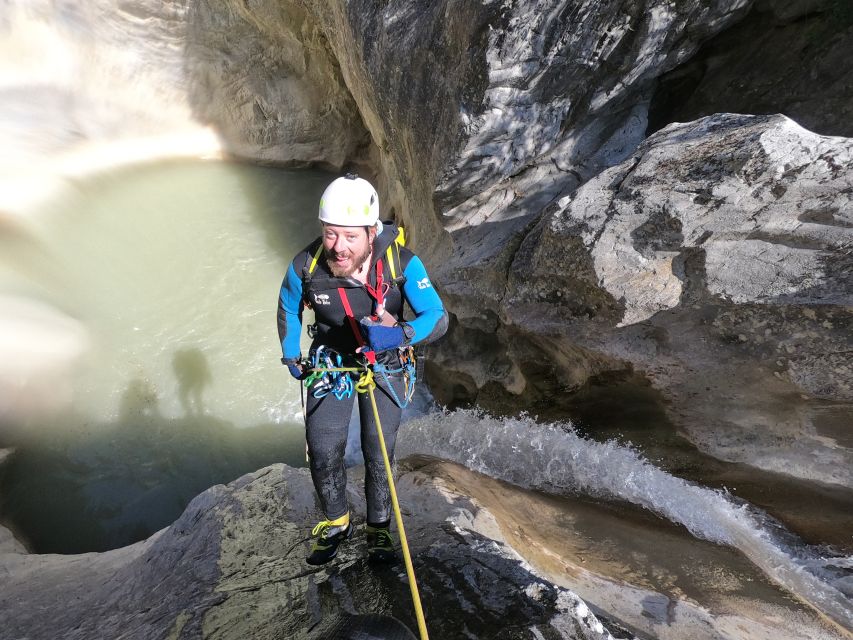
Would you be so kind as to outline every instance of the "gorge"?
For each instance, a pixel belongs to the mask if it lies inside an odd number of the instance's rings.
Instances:
[[[82,6],[69,1],[5,0],[0,25],[0,113],[5,156],[0,162],[0,234],[26,235],[39,203],[64,199],[87,177],[108,168],[176,157],[227,158],[270,167],[357,171],[377,184],[385,216],[406,225],[411,244],[428,264],[451,314],[451,332],[427,352],[426,380],[435,401],[457,412],[412,420],[410,453],[449,459],[408,462],[413,494],[435,507],[413,525],[424,537],[421,567],[465,595],[466,552],[455,548],[496,542],[506,556],[483,560],[510,590],[475,590],[473,610],[493,612],[465,632],[447,622],[442,637],[652,637],[848,637],[853,621],[850,567],[853,482],[853,147],[851,136],[853,13],[841,0],[609,1],[282,2],[271,0],[98,0]],[[306,481],[298,470],[274,465],[201,494],[172,528],[102,557],[26,555],[9,534],[0,560],[17,587],[18,613],[4,614],[21,636],[40,627],[20,603],[37,602],[42,571],[60,585],[89,570],[92,585],[127,579],[127,593],[154,585],[172,557],[185,558],[198,588],[185,600],[156,607],[137,594],[126,611],[112,598],[71,608],[63,624],[81,638],[95,637],[102,620],[119,627],[134,619],[129,637],[238,637],[238,603],[266,612],[254,622],[256,637],[277,637],[260,629],[276,616],[258,591],[292,592],[294,602],[308,603],[294,628],[319,633],[316,618],[333,601],[349,614],[366,612],[352,597],[364,575],[357,560],[315,584],[294,566],[269,560],[283,549],[240,528],[285,529],[293,545],[310,509],[290,487]],[[516,512],[502,510],[494,480],[565,499],[576,495],[647,510],[701,540],[733,547],[759,568],[755,575],[727,564],[731,582],[768,581],[762,602],[734,612],[736,595],[722,604],[651,579],[636,604],[620,606],[587,573],[555,561],[555,532],[537,543]],[[89,347],[85,327],[57,307],[4,290],[0,347],[0,424],[17,426],[36,414],[64,411],[55,393]],[[655,425],[615,434],[590,415],[590,397],[615,406],[639,398],[655,411]],[[565,454],[534,482],[535,456],[523,473],[509,462],[522,446],[506,430],[515,424],[528,440],[544,437],[553,421],[562,434],[542,446]],[[475,442],[450,451],[424,431],[447,424],[451,443],[475,429],[503,455],[491,462]],[[231,535],[252,537],[259,573],[250,575],[231,550],[214,562]],[[248,487],[276,493],[288,506],[273,516],[252,505],[242,525],[235,504],[253,504]],[[513,623],[519,634],[499,636],[501,616],[515,605],[525,610]],[[601,462],[599,443],[615,435],[620,463]],[[377,609],[406,618],[387,584]],[[710,509],[718,518],[749,521],[721,528],[696,514]],[[604,622],[583,615],[567,588],[582,596]],[[605,488],[608,467],[624,473],[622,488]],[[805,522],[824,509],[833,513],[826,524],[811,527]],[[532,572],[518,578],[512,554],[520,554]],[[635,492],[628,479],[655,476]],[[451,462],[488,476],[469,478]],[[487,410],[489,419],[467,413],[469,407]],[[725,614],[751,625],[745,634]],[[588,437],[576,441],[570,421]]]

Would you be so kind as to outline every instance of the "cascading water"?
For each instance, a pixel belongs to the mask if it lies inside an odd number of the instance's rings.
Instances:
[[[645,460],[635,450],[613,441],[597,442],[577,436],[570,424],[541,424],[531,417],[493,418],[470,409],[430,414],[408,422],[399,440],[398,455],[421,453],[455,461],[473,470],[524,487],[544,490],[553,493],[583,493],[597,498],[622,500],[641,506],[684,526],[696,537],[737,548],[773,580],[847,628],[853,628],[853,572],[853,557],[840,556],[825,549],[806,546],[760,510],[738,501],[725,492],[708,489],[668,474]]]

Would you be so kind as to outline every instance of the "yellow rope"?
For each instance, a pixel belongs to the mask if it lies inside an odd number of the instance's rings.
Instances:
[[[412,562],[408,546],[400,508],[396,493],[391,466],[384,439],[374,392],[376,386],[371,369],[367,369],[360,380],[356,387],[362,394],[365,387],[369,393],[377,430],[380,446],[383,456],[386,474],[389,486],[395,518],[397,525],[407,573],[421,640],[429,640]]]

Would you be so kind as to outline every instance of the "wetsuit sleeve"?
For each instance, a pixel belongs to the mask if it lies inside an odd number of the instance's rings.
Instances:
[[[302,280],[297,274],[291,262],[281,286],[278,305],[278,330],[283,356],[287,359],[300,357],[300,343],[302,323]]]
[[[436,340],[446,332],[448,324],[448,317],[441,300],[433,286],[422,262],[417,256],[413,256],[404,270],[406,279],[403,289],[403,294],[415,314],[415,318],[407,322],[414,330],[414,337],[410,340],[411,344],[430,342]]]

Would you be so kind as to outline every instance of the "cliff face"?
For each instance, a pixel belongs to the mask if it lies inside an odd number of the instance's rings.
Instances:
[[[850,70],[844,61],[853,44],[853,7],[843,0],[805,0],[794,2],[782,0],[766,0],[756,3],[745,19],[705,43],[692,59],[662,76],[651,105],[650,124],[653,130],[671,121],[687,121],[718,112],[765,114],[783,113],[812,131],[826,135],[853,136]]]
[[[644,142],[630,159],[603,172],[551,207],[524,239],[511,264],[502,332],[522,378],[532,377],[543,362],[567,363],[554,377],[567,385],[581,385],[586,377],[636,367],[666,395],[672,413],[693,441],[722,459],[738,460],[848,486],[853,485],[850,450],[823,436],[834,411],[839,419],[853,397],[850,324],[853,229],[853,143],[849,139],[821,137],[780,116],[766,117],[717,115],[691,123],[670,125]],[[552,380],[537,383],[547,396],[558,397],[560,389]],[[793,468],[792,460],[808,460],[808,468]]]
[[[203,2],[190,3],[186,15],[186,42],[183,68],[188,96],[194,115],[204,123],[213,125],[230,153],[249,160],[292,165],[314,164],[338,170],[346,163],[364,165],[372,147],[355,101],[343,82],[340,67],[318,22],[297,3],[259,2]]]

